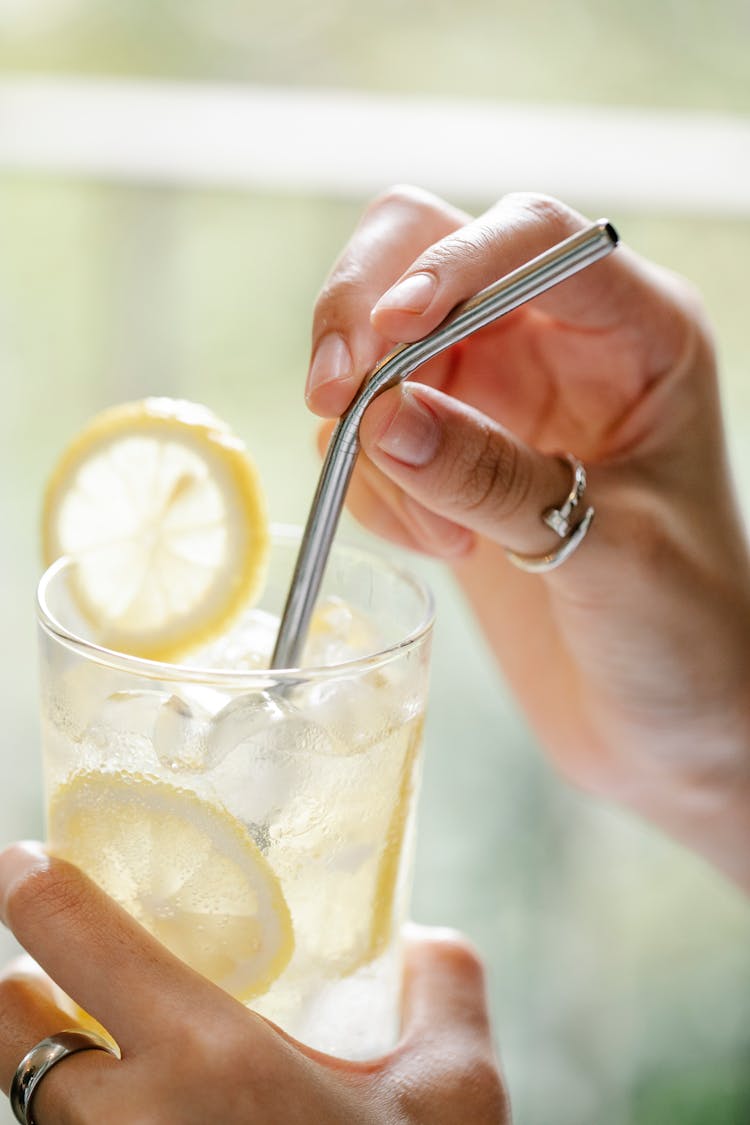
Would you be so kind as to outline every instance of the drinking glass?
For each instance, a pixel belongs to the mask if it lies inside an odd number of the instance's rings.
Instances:
[[[401,966],[400,929],[408,909],[433,613],[432,594],[414,575],[365,549],[337,544],[332,551],[300,668],[268,671],[268,662],[299,544],[299,532],[280,527],[275,530],[265,591],[258,603],[216,640],[177,666],[106,649],[75,603],[75,562],[61,559],[42,577],[38,595],[44,776],[50,847],[87,868],[90,875],[187,961],[198,948],[198,964],[252,1007],[310,1046],[356,1060],[375,1056],[392,1046],[398,1031]],[[253,980],[249,965],[258,943],[248,941],[248,966],[240,955],[229,973],[220,953],[199,946],[218,931],[178,909],[186,893],[216,868],[217,876],[234,846],[262,884],[271,943],[286,944],[265,976]],[[175,864],[144,892],[144,868],[155,869],[172,848],[180,857]],[[231,903],[220,923],[232,939]]]

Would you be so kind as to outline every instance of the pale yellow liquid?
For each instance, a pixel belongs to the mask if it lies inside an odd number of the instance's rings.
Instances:
[[[279,882],[294,928],[294,954],[264,994],[253,998],[251,1006],[312,1046],[354,1058],[373,1056],[392,1045],[397,1029],[400,968],[398,933],[407,907],[426,675],[424,658],[302,684],[288,691],[229,691],[212,686],[138,679],[60,651],[56,666],[43,668],[45,765],[49,799],[80,772],[139,774],[190,791],[238,821],[247,830]],[[307,661],[324,663],[374,650],[373,626],[332,599],[313,624]],[[277,623],[261,612],[249,615],[239,628],[193,660],[196,666],[248,669],[266,664]],[[101,882],[113,893],[117,873],[105,871]]]

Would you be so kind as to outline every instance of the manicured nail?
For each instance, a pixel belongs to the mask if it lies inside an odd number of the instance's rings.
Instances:
[[[410,389],[403,387],[400,404],[377,441],[378,448],[390,456],[409,466],[419,467],[428,464],[437,453],[441,439],[441,430],[437,419],[432,411],[418,401]]]
[[[323,337],[316,348],[309,370],[305,391],[305,395],[308,399],[311,394],[325,384],[347,378],[352,372],[352,359],[347,343],[343,336],[334,332]]]
[[[49,864],[49,857],[42,845],[34,841],[26,841],[11,845],[0,852],[0,920],[7,925],[6,912],[6,905],[8,893],[17,880],[23,877],[36,868],[41,868]]]
[[[382,296],[374,307],[373,312],[387,310],[418,314],[423,313],[431,303],[437,287],[437,279],[434,275],[427,273],[417,273],[407,277],[389,290]]]

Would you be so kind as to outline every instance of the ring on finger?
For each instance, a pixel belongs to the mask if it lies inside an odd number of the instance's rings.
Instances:
[[[593,520],[595,510],[593,506],[589,506],[579,521],[574,523],[575,514],[583,499],[587,482],[586,471],[581,461],[571,453],[562,453],[559,458],[566,460],[573,473],[570,491],[561,505],[547,509],[541,515],[542,522],[563,540],[560,546],[553,551],[537,556],[525,555],[506,548],[505,553],[510,562],[519,569],[529,573],[545,573],[559,566],[573,554],[585,537]]]
[[[68,1056],[86,1050],[103,1050],[117,1057],[116,1053],[110,1043],[98,1034],[82,1029],[72,1029],[59,1032],[42,1040],[29,1050],[19,1064],[14,1074],[9,1094],[11,1106],[17,1121],[24,1125],[38,1125],[32,1113],[32,1100],[41,1081],[51,1068]]]

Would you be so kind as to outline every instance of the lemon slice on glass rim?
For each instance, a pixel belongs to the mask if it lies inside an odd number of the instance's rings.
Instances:
[[[278,879],[246,829],[224,809],[209,803],[193,792],[137,773],[82,771],[73,775],[52,794],[48,813],[50,850],[85,870],[91,878],[177,956],[244,1003],[264,993],[287,966],[295,946],[291,918]]]
[[[76,562],[71,588],[79,607],[103,646],[150,659],[171,661],[217,636],[258,592],[265,575],[269,540],[265,503],[258,475],[241,441],[203,405],[166,398],[149,398],[109,408],[91,420],[66,448],[53,471],[45,494],[42,524],[43,553],[46,565],[66,555]]]

